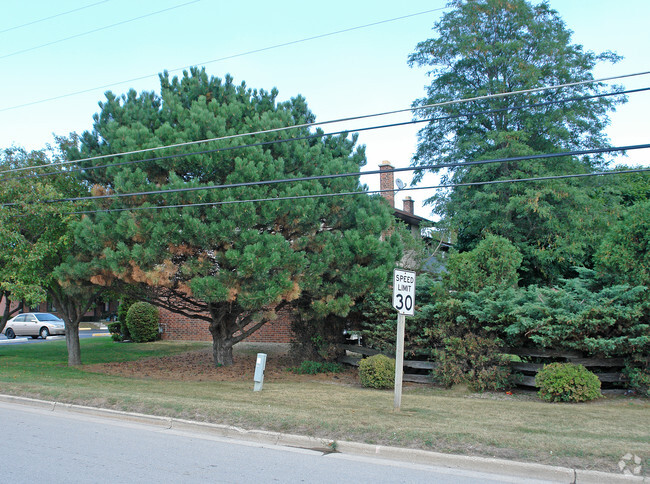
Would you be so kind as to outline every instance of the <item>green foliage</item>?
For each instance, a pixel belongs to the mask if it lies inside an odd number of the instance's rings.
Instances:
[[[462,383],[466,383],[471,390],[480,392],[487,391],[500,390],[508,387],[510,372],[508,357],[500,353],[500,347],[499,342],[469,333],[462,338],[456,337],[445,338],[443,350],[436,351],[436,357],[437,366],[432,372],[433,379],[447,387]]]
[[[644,397],[650,397],[650,374],[649,361],[647,357],[638,357],[638,356],[630,359],[623,371],[623,373],[628,380],[627,387],[632,390],[637,394]]]
[[[538,372],[535,378],[536,387],[539,387],[539,396],[543,399],[550,402],[577,402],[588,401],[601,397],[600,391],[601,383],[597,376],[581,365],[577,365],[569,363],[552,363],[544,366],[542,370]]]
[[[560,103],[536,107],[536,103],[600,93],[605,89],[602,84],[590,83],[564,88],[560,96],[555,90],[473,101],[470,110],[464,104],[450,104],[445,101],[530,89],[545,85],[593,80],[592,70],[601,62],[615,62],[620,58],[609,51],[598,55],[571,42],[571,33],[558,14],[545,3],[534,5],[525,0],[452,0],[448,10],[434,27],[436,36],[419,43],[408,64],[426,67],[432,79],[425,96],[415,102],[415,106],[436,105],[416,112],[421,119],[434,118],[419,133],[420,142],[412,164],[422,166],[516,157],[608,146],[604,130],[609,123],[608,112],[625,98],[594,98],[570,104]],[[589,266],[591,257],[599,242],[598,235],[605,225],[603,204],[584,188],[593,182],[551,181],[457,187],[437,194],[431,199],[436,211],[457,233],[457,248],[461,253],[473,249],[486,232],[508,238],[523,256],[520,277],[524,284],[554,282],[561,277],[574,277],[572,266]],[[589,172],[602,165],[603,159],[597,155],[593,157],[574,157],[462,166],[442,170],[442,182],[457,184]],[[484,113],[467,116],[468,111]],[[514,109],[523,104],[527,109]]]
[[[339,373],[343,371],[343,366],[339,364],[330,362],[323,362],[311,361],[307,360],[302,362],[299,367],[289,368],[289,371],[299,374],[309,374],[311,375],[323,373]]]
[[[512,243],[503,237],[488,234],[473,250],[461,253],[452,253],[449,257],[447,263],[447,272],[443,276],[448,288],[459,291],[478,291],[489,286],[498,288],[503,287],[513,287],[517,285],[518,276],[517,272],[522,262],[522,255]]]
[[[433,302],[422,307],[419,313],[419,335],[415,339],[422,348],[441,348],[446,338],[461,337],[470,332],[482,337],[498,338],[509,346],[524,346],[583,351],[586,355],[602,357],[623,357],[650,352],[650,293],[642,286],[632,287],[625,285],[603,287],[602,282],[594,271],[578,269],[579,277],[562,281],[555,287],[530,286],[525,288],[501,288],[487,287],[477,292],[450,293],[440,286]]]
[[[119,321],[116,322],[108,323],[107,327],[112,339],[117,342],[123,341],[127,338],[123,338],[122,323]]]
[[[130,340],[131,338],[127,323],[127,315],[130,308],[137,300],[128,297],[124,297],[120,300],[117,312],[117,317],[120,329],[120,333],[122,340]]]
[[[595,256],[597,268],[610,283],[641,285],[650,288],[650,200],[645,200],[634,204],[627,209],[621,219],[614,224],[605,236]]]
[[[277,90],[252,89],[228,76],[223,79],[208,76],[203,69],[193,68],[180,77],[160,76],[161,93],[129,91],[121,97],[108,92],[91,130],[82,135],[80,145],[67,150],[72,159],[226,136],[209,152],[197,144],[183,149],[197,154],[165,159],[163,155],[176,154],[178,150],[160,151],[161,159],[82,172],[98,194],[110,190],[117,193],[172,189],[191,190],[136,198],[124,197],[99,202],[97,207],[127,210],[92,213],[75,225],[75,236],[93,257],[75,262],[90,269],[99,283],[108,284],[115,280],[146,288],[153,302],[169,302],[180,311],[202,317],[209,314],[217,364],[232,364],[232,347],[291,304],[306,321],[327,324],[329,316],[345,318],[358,299],[384,279],[399,255],[399,239],[382,240],[381,235],[392,226],[392,215],[380,198],[366,195],[358,176],[277,184],[254,184],[267,180],[307,177],[357,171],[366,163],[364,149],[355,147],[357,136],[313,136],[322,132],[303,127],[284,131],[276,129],[311,123],[316,119],[301,96],[280,103]],[[234,135],[267,130],[274,132],[256,136],[257,147],[239,148],[245,142]],[[128,210],[153,205],[183,205],[183,209]],[[322,197],[318,195],[339,192],[360,192],[360,196]],[[206,187],[244,183],[252,185],[218,189]],[[150,159],[150,153],[133,156],[132,161]],[[275,199],[267,202],[232,203],[232,201]],[[291,142],[274,143],[284,138],[302,138]],[[81,165],[103,164],[96,160]],[[290,200],[284,197],[306,197]]]
[[[159,318],[158,309],[154,306],[145,302],[135,302],[130,307],[127,313],[126,322],[132,341],[139,343],[155,341],[159,338]]]
[[[389,354],[395,353],[397,316],[397,312],[392,306],[392,288],[387,284],[378,287],[364,298],[350,317],[354,329],[359,329],[364,345]],[[414,359],[427,359],[431,357],[431,343],[429,338],[424,336],[422,332],[429,324],[432,316],[430,309],[436,293],[441,289],[432,275],[425,273],[417,276],[415,301],[416,301],[415,315],[405,319],[405,356]]]
[[[361,384],[365,387],[381,389],[394,387],[395,378],[395,360],[381,354],[362,359],[359,366],[359,373]]]

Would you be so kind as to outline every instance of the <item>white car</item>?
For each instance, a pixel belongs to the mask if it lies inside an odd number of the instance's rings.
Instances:
[[[12,339],[18,336],[30,336],[35,339],[40,336],[44,339],[51,335],[65,335],[65,324],[63,320],[54,315],[47,313],[24,313],[16,316],[8,321],[3,332],[8,339]]]

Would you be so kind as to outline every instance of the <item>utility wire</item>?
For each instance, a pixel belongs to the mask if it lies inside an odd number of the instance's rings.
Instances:
[[[375,170],[363,172],[352,172],[335,174],[268,180],[204,186],[166,189],[162,190],[122,193],[48,200],[32,203],[55,203],[85,201],[139,196],[158,195],[220,189],[236,188],[252,186],[263,186],[294,182],[325,180],[338,178],[364,176],[391,172],[394,173],[408,171],[440,169],[444,168],[524,161],[603,153],[617,151],[626,151],[650,148],[650,144],[645,144],[571,151],[558,153],[552,153],[493,159],[419,166],[402,168],[395,168],[388,170]],[[9,207],[19,205],[19,202],[0,204],[0,207]],[[566,175],[563,177],[572,177],[575,175]],[[466,186],[462,183],[457,186]]]
[[[349,28],[283,43],[256,49],[204,62],[176,68],[166,71],[169,72],[176,72],[191,68],[199,64],[205,65],[270,50],[286,46],[309,41],[352,31],[371,27],[382,24],[396,21],[437,11],[443,10],[447,7],[442,7],[384,20],[372,23]],[[9,107],[4,108],[0,108],[0,112],[8,111],[46,102],[57,100],[102,89],[110,88],[119,85],[151,78],[151,77],[159,75],[156,73],[102,85],[65,94]]]
[[[122,162],[91,166],[52,172],[40,173],[17,177],[0,177],[0,182],[14,180],[20,180],[50,176],[122,166],[154,161],[161,161],[195,155],[201,155],[247,148],[265,146],[294,141],[307,140],[353,132],[357,133],[371,130],[396,127],[413,124],[447,120],[502,112],[536,108],[556,104],[580,101],[616,95],[621,95],[649,91],[650,87],[637,89],[555,100],[525,105],[500,108],[418,120],[347,130],[289,138],[273,140],[193,152],[187,152],[178,154],[166,155],[138,160],[131,160]],[[57,167],[61,164],[51,164],[18,168],[12,170],[0,171],[0,175],[14,171],[21,171],[46,167]],[[82,160],[74,160],[77,162]]]
[[[229,200],[217,202],[211,202],[155,206],[140,206],[127,208],[109,209],[103,209],[69,212],[65,212],[60,215],[82,215],[89,214],[162,209],[228,205],[234,204],[297,200],[333,197],[337,196],[366,195],[377,194],[389,192],[422,190],[429,189],[446,189],[460,187],[467,187],[511,183],[556,180],[560,179],[594,177],[595,176],[607,176],[625,174],[650,172],[650,168],[639,168],[630,170],[552,176],[502,180],[494,180],[478,182],[436,185],[424,187],[410,187],[399,190],[393,189],[384,189],[368,191],[361,191],[343,192],[309,195],[278,197],[264,198],[241,200]]]
[[[105,3],[110,0],[103,0],[98,2],[64,12],[47,17],[32,21],[19,25],[1,30],[0,29],[0,34],[1,34],[18,29],[32,25],[49,20],[73,13]]]
[[[516,91],[443,102],[397,110],[337,119],[333,120],[295,125],[271,129],[212,138],[132,151],[84,158],[56,163],[17,168],[9,170],[0,171],[0,175],[7,173],[31,170],[40,168],[62,166],[101,159],[131,155],[160,150],[194,145],[204,143],[234,139],[248,136],[280,132],[293,129],[313,127],[336,123],[345,122],[389,115],[452,104],[467,103],[472,101],[489,99],[525,93],[533,91],[557,89],[577,84],[571,83],[568,84],[538,88],[532,90]],[[537,107],[558,102],[568,102],[574,100],[582,100],[613,95],[619,95],[647,90],[647,88],[625,91],[619,91],[563,100],[551,101],[530,105],[524,107]],[[598,82],[626,77],[650,74],[650,71],[639,73],[631,74],[589,81],[583,81],[578,84],[583,84],[587,82]],[[427,120],[420,120],[391,124],[384,127],[390,127],[429,121]],[[206,151],[188,154],[203,154],[219,150],[206,150]],[[335,133],[363,131],[367,129],[348,130]],[[165,159],[165,157],[158,157],[138,162]],[[518,107],[500,108],[503,110],[518,109]],[[172,158],[184,155],[167,155]]]
[[[202,0],[191,0],[191,1],[178,5],[143,15],[109,25],[84,32],[60,39],[49,42],[14,52],[0,56],[0,59],[4,59],[13,56],[28,52],[52,45],[87,35],[122,25],[139,20],[182,7],[201,1]]]

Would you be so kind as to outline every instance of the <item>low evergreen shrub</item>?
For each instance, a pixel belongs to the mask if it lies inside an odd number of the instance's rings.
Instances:
[[[120,325],[120,333],[121,337],[120,341],[131,340],[131,336],[127,324],[127,317],[128,311],[133,304],[138,301],[134,300],[136,299],[126,298],[121,299],[118,307],[117,316],[118,322]]]
[[[539,387],[539,396],[544,400],[551,402],[577,402],[588,401],[601,397],[601,383],[596,375],[588,370],[583,366],[570,363],[552,363],[544,366],[542,370],[537,373],[535,380],[536,386]]]
[[[107,325],[109,333],[111,334],[111,338],[115,341],[120,342],[118,341],[123,341],[121,326],[123,324],[118,321],[116,322],[112,322]]]
[[[470,333],[462,337],[451,337],[444,340],[445,348],[436,352],[436,360],[438,364],[432,372],[433,379],[447,387],[462,383],[466,383],[471,390],[480,392],[501,390],[508,387],[510,375],[509,358],[500,352],[499,343],[493,339],[485,338]]]
[[[289,368],[289,371],[299,374],[308,374],[331,373],[338,373],[343,371],[343,366],[339,364],[330,362],[323,362],[311,361],[303,361],[299,367]]]
[[[638,395],[643,397],[650,398],[650,372],[647,367],[643,368],[628,366],[623,371],[624,375],[628,378],[628,388],[633,391]]]
[[[359,367],[359,373],[361,384],[365,387],[382,389],[385,388],[390,388],[394,386],[395,376],[395,360],[392,359],[382,354],[378,354],[371,357],[361,360]]]
[[[127,313],[126,322],[132,341],[139,343],[154,341],[159,338],[159,316],[157,308],[150,304],[145,302],[135,302],[129,309]]]

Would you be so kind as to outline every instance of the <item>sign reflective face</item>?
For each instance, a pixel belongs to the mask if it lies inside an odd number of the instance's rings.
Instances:
[[[399,269],[394,269],[393,278],[393,300],[392,305],[400,314],[409,315],[414,315],[415,297],[416,272]]]

